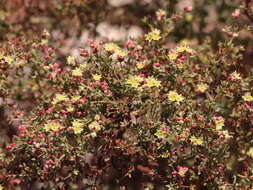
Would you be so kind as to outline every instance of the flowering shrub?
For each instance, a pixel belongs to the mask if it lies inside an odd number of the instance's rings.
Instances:
[[[164,29],[167,23],[176,24],[181,17],[167,17],[163,11],[159,9],[155,23],[144,37],[135,41],[131,40],[124,43],[101,41],[89,41],[87,49],[80,49],[80,58],[70,56],[62,58],[57,56],[57,46],[48,42],[49,34],[45,31],[39,39],[24,41],[16,39],[11,41],[1,49],[1,92],[6,100],[3,104],[16,107],[7,100],[23,100],[28,97],[34,100],[34,107],[31,112],[22,114],[22,124],[18,128],[18,134],[14,136],[11,143],[3,146],[0,156],[0,188],[13,189],[16,183],[22,188],[35,189],[101,189],[107,186],[123,189],[252,189],[253,169],[251,163],[253,157],[252,136],[252,106],[251,73],[242,73],[239,67],[243,49],[236,41],[242,29],[233,26],[223,29],[224,41],[220,41],[218,49],[214,49],[211,42],[207,41],[200,45],[190,46],[187,41],[179,42],[171,48],[168,43],[171,31]],[[183,17],[192,9],[188,8],[182,13]],[[231,15],[237,19],[238,9]]]

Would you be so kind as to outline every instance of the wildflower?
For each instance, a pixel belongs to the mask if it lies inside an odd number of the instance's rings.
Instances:
[[[196,138],[195,136],[191,136],[190,140],[192,144],[197,145],[202,145],[203,144],[203,140],[200,138]]]
[[[116,51],[115,49],[115,54],[120,57],[125,57],[127,54],[127,52],[123,50],[119,49],[117,49]]]
[[[161,82],[153,77],[148,77],[146,80],[146,86],[151,87],[149,88],[154,87],[159,87]]]
[[[141,83],[143,80],[143,78],[139,76],[130,76],[128,80],[127,79],[126,84],[130,85],[132,88],[138,88],[141,84]]]
[[[177,166],[178,171],[178,175],[181,175],[179,176],[184,177],[186,173],[189,169],[187,167]]]
[[[46,124],[45,125],[45,130],[48,131],[52,130],[53,131],[57,131],[61,126],[58,122],[52,121],[51,121]]]
[[[220,134],[224,136],[225,139],[228,139],[232,137],[231,134],[230,136],[227,130],[223,130],[223,132],[222,130]]]
[[[115,52],[119,50],[120,49],[119,46],[113,43],[106,43],[104,47],[105,50],[111,52]]]
[[[253,98],[249,92],[248,92],[243,95],[245,96],[242,96],[243,100],[248,102],[253,100]]]
[[[73,129],[75,134],[80,134],[83,130],[83,123],[79,122],[81,121],[75,120],[72,122]]]
[[[81,64],[80,65],[80,69],[83,69],[87,67],[87,64],[85,63]]]
[[[208,85],[203,83],[199,84],[197,86],[197,91],[202,93],[206,91],[208,87]]]
[[[177,66],[179,69],[183,69],[184,65],[183,63],[178,63]]]
[[[160,30],[156,29],[154,29],[146,35],[146,40],[150,42],[150,41],[154,40],[155,41],[159,40],[161,38],[160,34]]]
[[[176,51],[172,50],[170,52],[169,50],[168,56],[169,60],[173,61],[176,60],[176,59],[178,55]]]
[[[162,18],[166,16],[166,11],[161,9],[160,8],[157,12],[156,10],[156,16],[158,21],[162,20]]]
[[[242,79],[240,75],[240,74],[235,71],[234,72],[230,74],[231,79],[234,80],[241,80]]]
[[[46,37],[49,37],[50,35],[51,34],[47,31],[49,30],[44,29],[42,35]]]
[[[90,130],[99,131],[101,130],[101,126],[97,121],[93,121],[93,122],[88,125],[90,126],[88,126]]]
[[[141,61],[143,62],[138,62],[136,66],[137,66],[138,70],[139,69],[145,68],[144,67],[146,63],[145,61]]]
[[[193,49],[192,49],[189,47],[185,45],[181,45],[183,46],[179,46],[176,48],[176,52],[178,53],[182,53],[185,52],[191,54],[193,54]]]
[[[63,94],[57,94],[55,98],[54,98],[52,103],[55,104],[56,104],[63,101],[67,99],[67,96]]]
[[[76,96],[72,96],[72,101],[74,102],[78,101],[81,97],[82,96],[77,95]]]
[[[253,147],[250,147],[249,152],[248,150],[247,155],[253,158]]]
[[[11,150],[16,146],[16,143],[13,143],[9,144],[7,147],[6,145],[6,150],[10,151]],[[1,186],[0,185],[0,187],[1,187]]]
[[[41,42],[41,44],[46,45],[48,44],[48,40],[46,39],[42,39]]]
[[[74,63],[75,62],[75,58],[71,56],[68,56],[67,59],[67,63],[70,64]]]
[[[4,58],[7,63],[10,64],[13,62],[13,58],[10,56],[8,56]]]
[[[101,79],[101,75],[96,74],[92,75],[92,76],[95,81],[99,81]]]
[[[71,106],[67,108],[68,113],[69,112],[73,112],[74,111],[74,107]]]
[[[1,51],[0,56],[0,60],[4,58],[4,55]]]
[[[232,17],[236,19],[240,17],[240,9],[236,9],[232,14]]]
[[[156,137],[157,135],[157,138],[162,139],[165,137],[165,134],[163,129],[158,129],[155,134]]]
[[[81,77],[83,73],[82,74],[82,70],[79,68],[77,68],[72,71],[72,75],[77,77]]]
[[[184,100],[184,97],[176,92],[177,91],[170,91],[168,94],[168,99],[171,101],[180,102]]]
[[[221,130],[224,125],[224,118],[220,117],[213,117],[216,127],[217,130]]]

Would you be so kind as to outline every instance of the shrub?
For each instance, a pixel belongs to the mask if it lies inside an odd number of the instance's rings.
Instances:
[[[2,49],[5,53],[1,56],[2,87],[4,97],[18,99],[27,96],[33,98],[35,107],[30,113],[25,113],[22,125],[18,126],[18,134],[13,137],[13,142],[3,148],[0,159],[0,183],[7,189],[13,189],[16,182],[21,188],[68,189],[101,189],[107,186],[111,188],[131,189],[252,189],[253,172],[250,161],[253,156],[251,144],[252,128],[252,97],[250,73],[241,73],[240,62],[244,48],[237,44],[236,40],[243,29],[236,27],[228,27],[223,30],[224,41],[219,43],[218,49],[214,49],[211,42],[207,40],[202,44],[191,47],[187,41],[182,41],[171,47],[168,43],[171,31],[164,27],[168,23],[175,25],[181,17],[173,17],[158,19],[151,27],[150,31],[142,38],[121,43],[102,41],[90,41],[87,49],[80,49],[80,59],[70,56],[65,58],[57,57],[57,45],[50,44],[47,32],[43,33],[41,38],[29,41],[14,40]],[[182,18],[188,13],[182,13]],[[160,9],[159,15],[164,14]]]

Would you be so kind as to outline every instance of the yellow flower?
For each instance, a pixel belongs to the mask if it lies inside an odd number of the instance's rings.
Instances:
[[[72,101],[76,102],[77,101],[82,97],[78,95],[74,96],[72,96]]]
[[[107,51],[111,51],[109,52],[114,51],[115,52],[120,49],[119,46],[113,43],[106,43],[104,47],[104,49]]]
[[[168,99],[171,101],[180,102],[184,100],[184,97],[176,92],[177,91],[170,91],[168,94]]]
[[[80,69],[85,69],[87,67],[86,63],[82,63],[84,64],[80,64]]]
[[[224,120],[225,122],[224,118],[220,117],[213,117],[216,127],[217,130],[221,130],[224,125]]]
[[[75,58],[71,56],[68,56],[67,59],[67,63],[70,64],[74,63],[75,62]]]
[[[10,56],[8,56],[4,58],[6,62],[10,64],[12,61],[13,63],[13,58]]]
[[[92,75],[92,76],[95,81],[99,81],[101,79],[101,75],[96,74]]]
[[[127,55],[127,52],[123,50],[119,49],[118,49],[114,51],[116,52],[115,53],[117,56],[124,57]]]
[[[169,60],[173,61],[176,60],[176,59],[178,55],[176,51],[171,50],[170,52],[169,50],[168,56]]]
[[[101,125],[96,121],[94,121],[88,125],[89,129],[92,130],[97,131],[101,130]]]
[[[154,29],[146,35],[146,40],[150,41],[149,42],[153,40],[156,41],[160,39],[161,38],[160,34],[160,30],[156,29]]]
[[[247,155],[253,158],[253,147],[251,147],[247,153]]]
[[[41,44],[46,45],[47,45],[49,41],[46,39],[42,39],[41,42]]]
[[[75,76],[79,77],[83,75],[81,74],[83,74],[81,69],[79,68],[77,68],[72,71],[72,75]]]
[[[156,135],[159,139],[163,139],[165,136],[165,134],[163,130],[162,129],[158,129],[155,134],[155,137]]]
[[[143,80],[143,78],[138,76],[130,76],[128,80],[127,79],[126,84],[130,85],[132,88],[138,88],[141,84],[141,83]]]
[[[184,65],[185,64],[179,63],[181,64],[177,64],[177,66],[179,69],[183,69]]]
[[[203,144],[203,140],[200,138],[196,138],[195,136],[191,136],[190,140],[192,144],[197,145],[202,145]]]
[[[0,59],[3,59],[4,57],[4,55],[1,51],[0,55]]]
[[[81,121],[75,120],[72,122],[73,129],[75,134],[80,134],[83,130],[83,125],[84,127],[83,123],[79,122]]]
[[[166,15],[166,11],[161,9],[160,8],[157,12],[156,10],[156,15],[163,16],[164,16]]]
[[[69,112],[73,112],[74,111],[74,107],[71,106],[67,108],[68,113]]]
[[[1,184],[0,186],[0,190],[3,190],[3,186]]]
[[[149,88],[154,87],[158,87],[162,84],[160,84],[161,82],[153,77],[148,77],[146,80],[146,86],[151,87]]]
[[[248,102],[253,100],[253,98],[249,92],[248,92],[243,95],[245,96],[242,96],[242,97],[244,101],[248,101]]]
[[[176,52],[179,53],[186,52],[192,54],[194,52],[193,49],[192,49],[189,47],[185,45],[181,46],[179,46],[176,48]]]
[[[61,126],[59,123],[52,121],[46,124],[45,125],[45,130],[48,131],[52,130],[53,131],[57,131]]]
[[[56,104],[67,99],[67,96],[63,94],[57,94],[55,98],[53,99],[52,103],[55,104]]]
[[[232,80],[241,80],[242,79],[240,75],[240,74],[235,71],[234,72],[230,74]]]
[[[208,85],[203,83],[197,85],[197,90],[201,92],[202,93],[206,91],[208,87]]]
[[[144,67],[146,63],[145,61],[141,61],[143,62],[138,62],[136,66],[137,66],[138,70],[139,69],[145,68]]]

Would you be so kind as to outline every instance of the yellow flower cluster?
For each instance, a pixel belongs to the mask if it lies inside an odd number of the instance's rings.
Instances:
[[[197,90],[202,93],[206,91],[208,89],[208,85],[203,83],[201,83],[197,85]]]
[[[81,77],[82,75],[83,74],[81,69],[79,68],[75,68],[77,69],[72,70],[72,75],[77,77]]]
[[[202,138],[196,138],[195,136],[191,136],[190,140],[192,144],[197,145],[202,145],[203,143],[203,142]]]
[[[213,117],[214,123],[215,121],[216,128],[217,130],[221,130],[224,125],[225,120],[224,119],[223,117]]]
[[[253,100],[253,98],[249,92],[245,93],[242,97],[244,101],[249,102]]]
[[[46,124],[45,125],[45,130],[48,131],[52,131],[50,130],[55,131],[56,131],[62,126],[58,123],[53,121],[51,121]]]
[[[160,84],[161,82],[153,77],[148,77],[146,80],[146,86],[151,87],[149,88],[154,87],[158,87],[162,84]]]
[[[177,91],[170,91],[168,94],[168,100],[176,102],[180,102],[184,100],[184,97],[176,92]]]
[[[74,120],[72,123],[73,129],[75,134],[80,134],[83,130],[83,125],[84,127],[83,123],[77,120]]]
[[[141,81],[142,83],[144,79],[142,77],[138,76],[130,76],[128,80],[127,79],[126,84],[130,85],[132,88],[137,88],[141,85]]]
[[[146,35],[146,40],[150,42],[150,41],[154,40],[155,41],[159,40],[161,38],[160,34],[160,30],[156,29],[154,29]]]
[[[52,103],[55,104],[56,104],[63,101],[67,99],[67,96],[64,94],[57,94],[55,98],[53,99]]]

